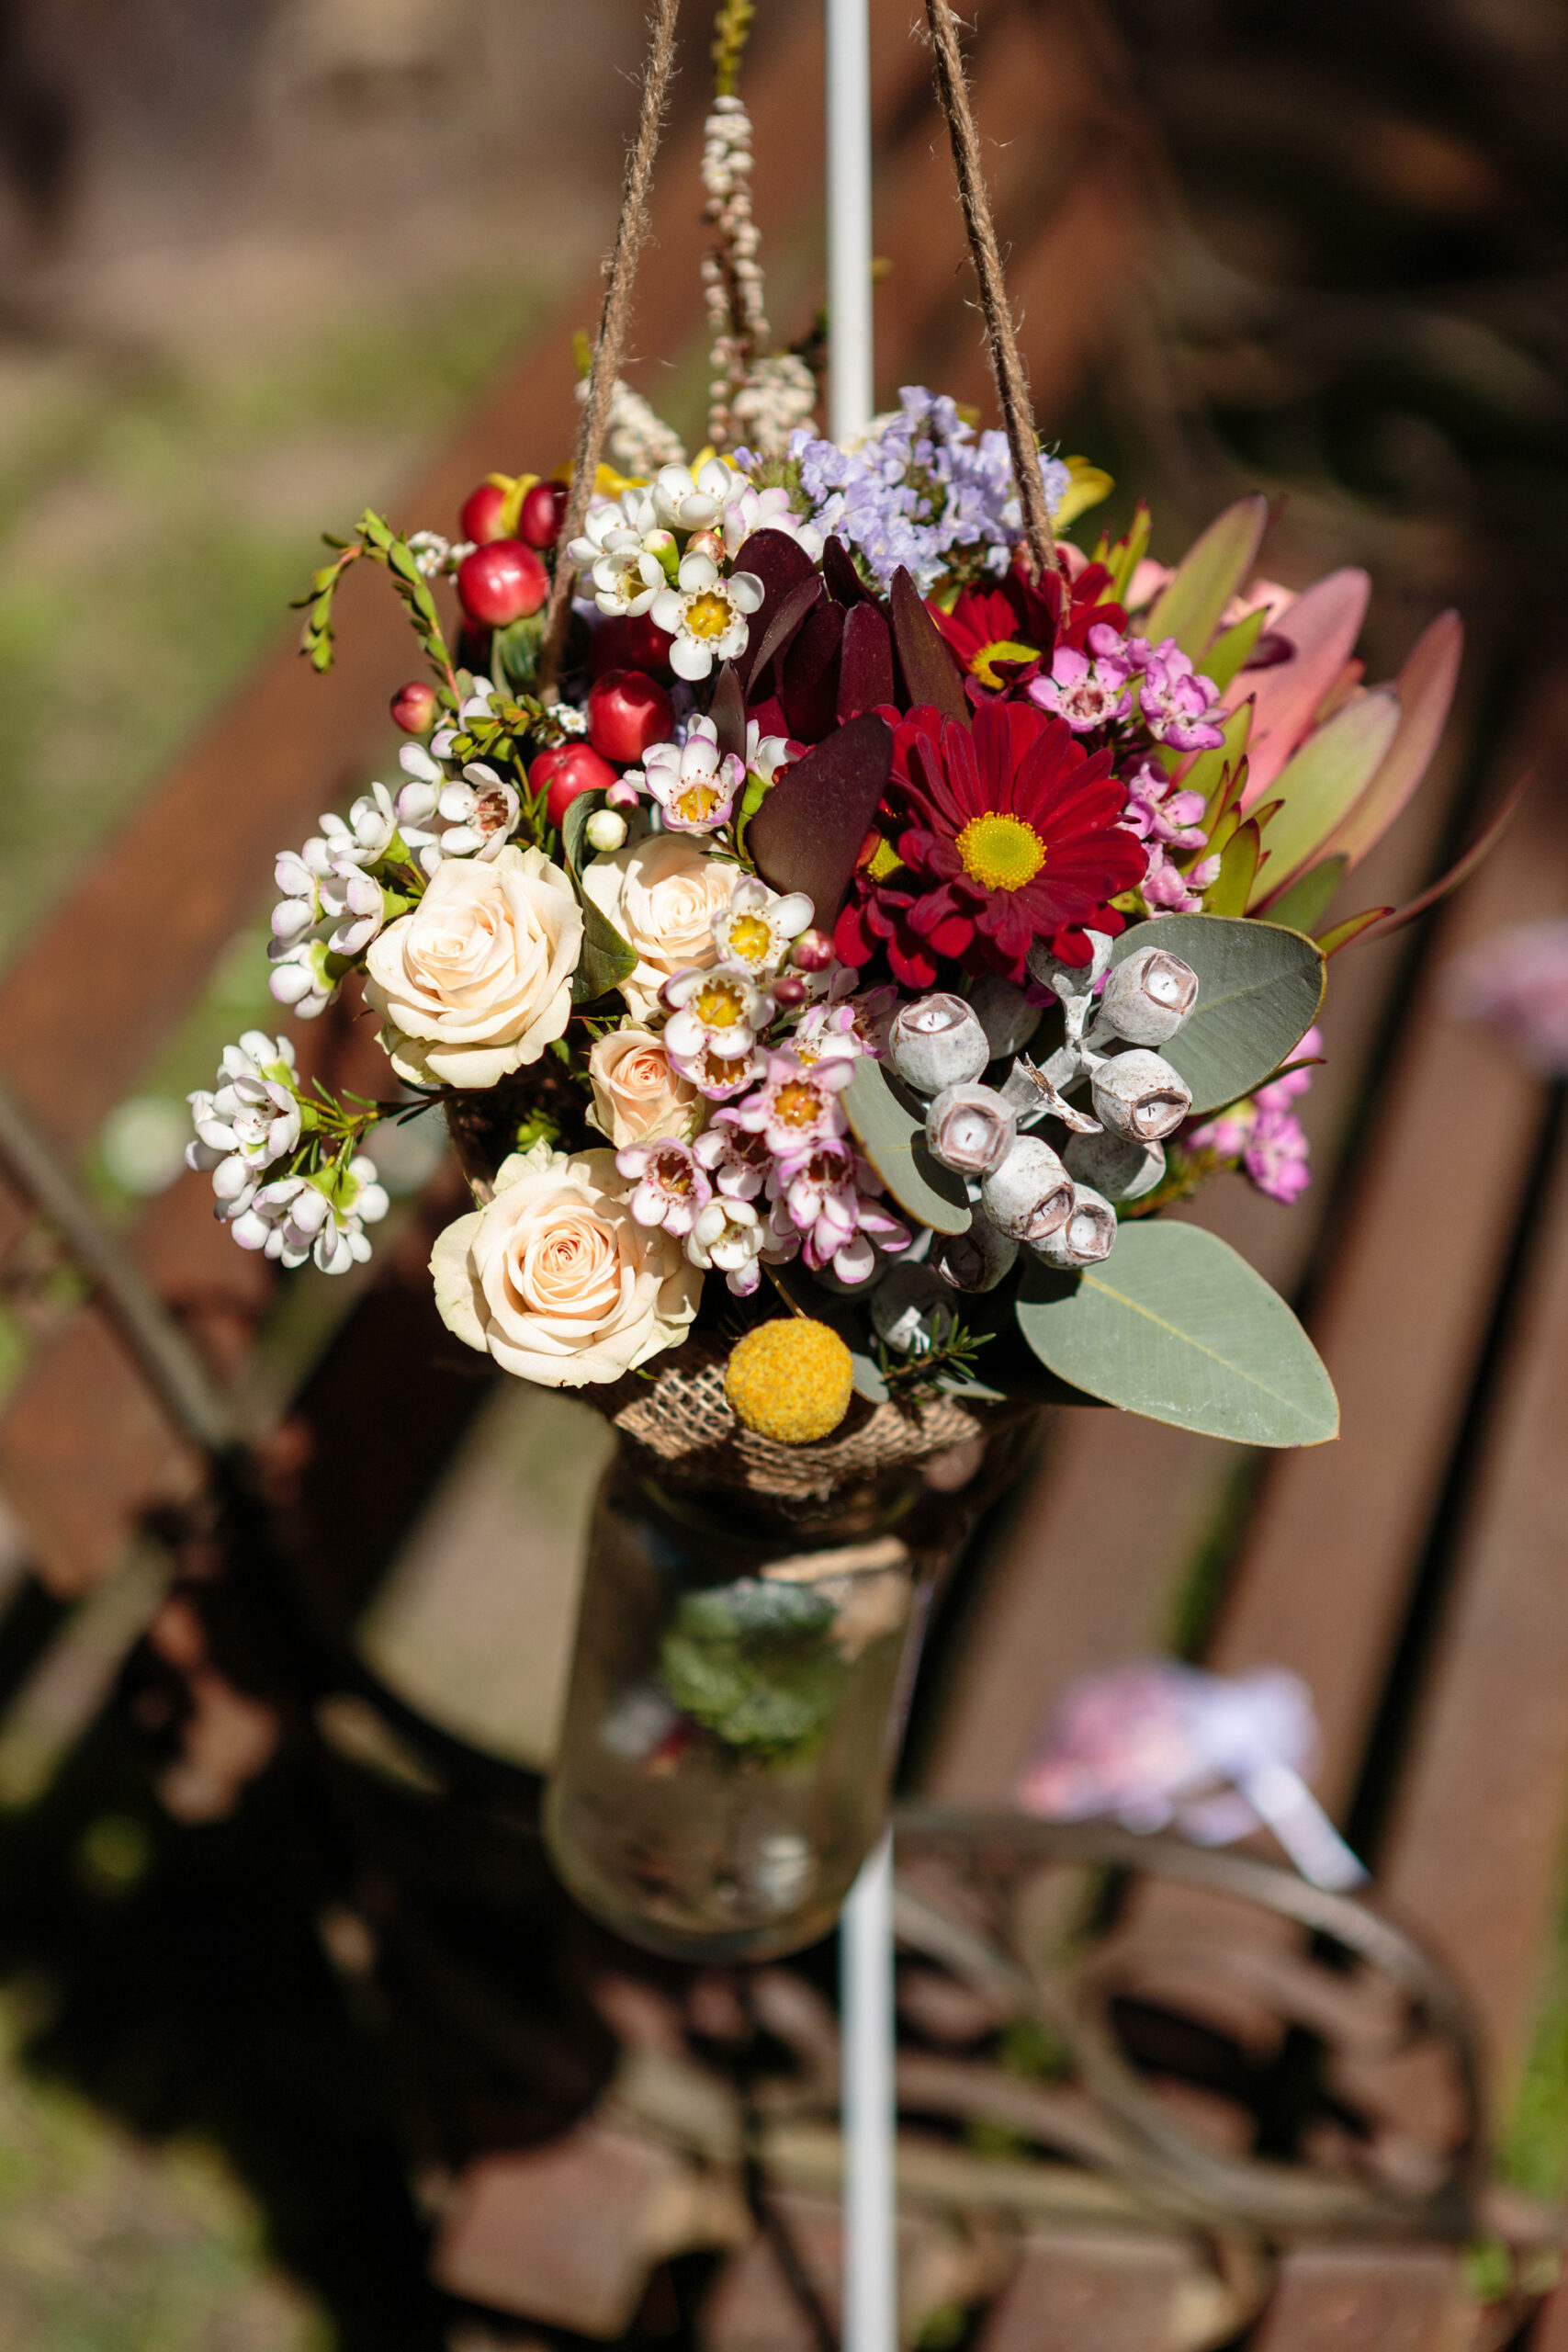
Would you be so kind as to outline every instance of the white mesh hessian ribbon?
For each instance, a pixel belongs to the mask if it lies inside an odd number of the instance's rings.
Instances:
[[[1168,1660],[1134,1661],[1081,1679],[1064,1693],[1015,1785],[1015,1800],[1023,1810],[1062,1822],[1108,1816],[1140,1833],[1172,1826],[1200,1845],[1225,1844],[1267,1826],[1304,1879],[1326,1889],[1345,1889],[1364,1883],[1368,1876],[1306,1784],[1319,1745],[1311,1694],[1300,1678],[1281,1668],[1262,1668],[1228,1678]]]

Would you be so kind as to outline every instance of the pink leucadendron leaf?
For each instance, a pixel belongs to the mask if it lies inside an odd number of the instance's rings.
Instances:
[[[1359,568],[1349,567],[1329,574],[1296,597],[1272,623],[1269,637],[1284,639],[1294,649],[1291,659],[1254,672],[1242,671],[1232,684],[1229,698],[1233,707],[1250,694],[1255,707],[1249,745],[1248,804],[1263,796],[1312,729],[1314,719],[1345,670],[1362,626],[1371,589],[1370,575]]]
[[[1344,854],[1349,868],[1357,865],[1390,828],[1419,786],[1440,741],[1453,698],[1463,650],[1463,625],[1457,611],[1450,609],[1438,616],[1417,640],[1394,683],[1402,704],[1401,724],[1388,752],[1367,788],[1324,846],[1324,854]]]

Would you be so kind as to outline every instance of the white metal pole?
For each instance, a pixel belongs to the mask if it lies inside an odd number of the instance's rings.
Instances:
[[[896,2234],[892,1867],[891,1833],[886,1833],[863,1866],[840,1916],[843,2166],[842,2217],[844,2251],[842,2344],[845,2352],[896,2352],[897,2338]]]
[[[842,1912],[840,1929],[844,2253],[842,2342],[845,2352],[897,2352],[892,1860],[890,1836],[885,1835],[863,1868]],[[863,431],[875,411],[872,292],[872,153],[868,0],[826,0],[829,432],[839,442]]]
[[[864,430],[874,411],[872,297],[872,155],[868,0],[826,0],[827,164],[829,370],[829,435],[839,441]]]

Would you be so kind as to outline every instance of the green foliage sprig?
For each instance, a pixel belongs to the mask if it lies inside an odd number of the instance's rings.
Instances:
[[[367,508],[349,541],[323,534],[325,544],[336,550],[333,560],[312,574],[309,594],[292,602],[291,608],[308,611],[301,636],[301,650],[319,673],[330,669],[333,662],[333,605],[340,583],[350,564],[365,557],[382,565],[389,572],[431,662],[456,702],[457,695],[457,675],[430,588],[405,537],[394,532],[383,517]]]

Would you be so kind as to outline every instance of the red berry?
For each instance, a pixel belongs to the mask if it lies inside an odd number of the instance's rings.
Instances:
[[[624,661],[630,666],[652,673],[669,670],[669,650],[673,642],[671,636],[654,622],[649,612],[626,618]]]
[[[632,624],[626,618],[617,616],[601,620],[593,629],[590,644],[589,663],[591,677],[596,679],[607,672],[631,666],[627,647],[627,633]]]
[[[805,980],[789,973],[769,981],[769,992],[778,1004],[787,1009],[804,1003],[807,992]]]
[[[536,552],[514,539],[502,538],[477,547],[464,559],[457,571],[457,593],[468,619],[484,628],[502,628],[541,609],[549,593],[549,575]]]
[[[476,488],[463,503],[460,514],[460,536],[481,546],[499,540],[506,534],[502,514],[507,492],[498,485],[486,481]]]
[[[414,681],[403,685],[390,700],[391,717],[399,728],[411,734],[423,734],[432,726],[438,705],[435,693],[428,683]]]
[[[535,759],[529,769],[529,786],[535,791],[547,785],[547,812],[550,823],[559,830],[569,804],[584,791],[606,789],[617,781],[616,771],[588,744],[579,741],[545,751]]]
[[[594,749],[607,758],[628,763],[638,762],[651,745],[671,740],[674,712],[668,694],[655,680],[634,669],[615,669],[604,673],[591,687],[588,704],[589,738]]]
[[[517,535],[529,546],[540,549],[553,546],[558,537],[565,516],[570,494],[566,485],[541,481],[531,487],[522,501]]]

